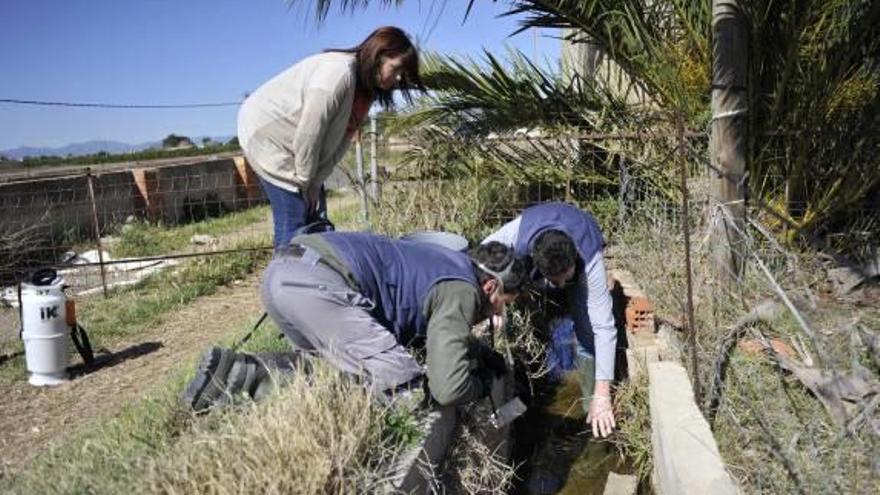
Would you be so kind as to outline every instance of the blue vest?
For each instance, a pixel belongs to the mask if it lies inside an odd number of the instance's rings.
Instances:
[[[365,233],[347,232],[327,232],[320,235],[330,244],[350,269],[363,294],[376,304],[372,313],[382,324],[391,329],[400,343],[406,344],[416,337],[425,337],[428,324],[423,314],[423,307],[426,296],[436,283],[446,280],[462,280],[479,287],[470,258],[467,254],[424,243],[390,239],[386,237]]]
[[[593,216],[569,204],[561,202],[549,202],[529,207],[523,211],[516,242],[514,249],[517,256],[530,256],[537,238],[544,232],[548,230],[558,230],[569,236],[574,243],[583,264],[589,262],[604,246],[604,240],[600,230]]]

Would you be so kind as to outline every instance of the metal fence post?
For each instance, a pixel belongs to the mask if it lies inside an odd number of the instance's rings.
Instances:
[[[362,136],[360,131],[357,131],[355,146],[356,170],[361,197],[361,205],[362,221],[365,226],[368,225],[369,220],[368,207],[368,202],[365,176],[363,155]]]
[[[626,160],[622,158],[618,160],[619,164],[619,179],[620,183],[618,197],[618,222],[617,229],[620,230],[624,223],[626,216],[627,203],[629,190],[629,176],[626,163]]]
[[[573,182],[572,180],[575,172],[575,168],[579,163],[581,159],[581,142],[577,136],[568,140],[572,147],[567,165],[566,175],[565,196],[565,201],[569,203],[573,202]]]
[[[377,134],[377,121],[375,116],[371,116],[370,119],[371,155],[370,170],[371,190],[371,194],[374,204],[378,204],[381,195],[378,173],[377,143],[378,139]]]
[[[696,326],[694,317],[693,296],[693,290],[689,214],[688,169],[687,158],[686,139],[683,125],[680,120],[679,126],[680,134],[678,147],[681,177],[682,209],[682,227],[684,242],[687,299],[686,304],[688,338],[690,350],[691,370],[694,393],[697,402],[701,401],[702,397],[697,357]]]
[[[93,232],[98,253],[101,277],[103,296],[108,297],[106,278],[106,271],[104,261],[102,245],[100,234],[100,228],[95,196],[94,189],[94,176],[88,168],[86,173],[88,189],[92,212],[92,218]]]

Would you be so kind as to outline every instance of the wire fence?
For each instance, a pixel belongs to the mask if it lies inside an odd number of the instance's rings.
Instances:
[[[50,171],[48,178],[9,179],[0,184],[0,208],[3,212],[0,228],[0,282],[4,306],[0,320],[6,337],[18,331],[16,286],[35,270],[49,266],[59,270],[73,294],[84,296],[106,294],[114,289],[134,285],[159,272],[178,265],[184,257],[219,253],[242,248],[223,236],[239,238],[249,233],[267,232],[265,214],[254,214],[266,201],[253,175],[240,157],[213,160],[208,156],[200,161],[186,160],[181,164],[162,162],[159,166],[116,167],[76,170],[59,177]]]
[[[392,234],[414,229],[442,229],[459,231],[474,239],[485,235],[529,205],[550,200],[575,202],[595,214],[612,246],[625,244],[633,225],[680,237],[659,248],[673,256],[700,258],[706,250],[710,218],[719,221],[719,206],[711,201],[712,182],[721,180],[708,162],[708,134],[697,132],[650,132],[578,135],[440,136],[450,148],[438,157],[435,141],[390,142],[376,131],[375,122],[372,130],[361,137],[334,179],[333,189],[351,188],[359,197],[359,224]],[[0,183],[0,207],[5,212],[0,227],[0,276],[7,305],[12,303],[13,287],[35,269],[50,266],[62,269],[76,294],[93,294],[128,285],[190,257],[270,248],[270,217],[256,176],[240,156],[181,165],[167,164],[107,171],[87,170],[59,177]],[[790,265],[791,258],[759,220],[779,216],[775,209],[752,196],[746,229],[759,239],[742,246],[738,257],[747,261],[759,256],[773,269]],[[243,247],[232,242],[250,236],[262,242]],[[695,247],[685,248],[684,227],[688,227]],[[455,160],[466,162],[454,175],[447,174]],[[677,305],[686,311],[693,299],[684,296]]]
[[[7,237],[16,233],[18,238],[2,247],[4,263],[0,275],[5,281],[39,265],[63,265],[73,252],[80,253],[86,248],[98,249],[102,238],[119,235],[126,230],[126,225],[138,222],[151,222],[171,227],[216,218],[264,203],[262,192],[249,174],[239,172],[238,159],[197,162],[187,165],[129,169],[106,173],[87,171],[45,180],[33,179],[0,185],[0,205],[5,213],[2,228]]]
[[[778,372],[750,365],[729,368],[737,382],[723,382],[730,342],[749,341],[809,368],[846,378],[852,372],[855,336],[862,327],[852,307],[834,298],[860,285],[851,280],[835,285],[828,282],[828,272],[838,267],[832,257],[816,252],[794,252],[780,241],[787,229],[786,218],[776,205],[749,191],[745,181],[734,183],[745,199],[744,218],[735,219],[730,205],[714,199],[713,188],[728,180],[708,163],[709,134],[702,132],[650,132],[588,135],[524,133],[502,136],[461,136],[442,133],[399,141],[387,139],[375,126],[362,135],[328,185],[335,199],[330,205],[331,216],[344,214],[344,224],[395,235],[422,229],[455,231],[476,242],[534,203],[557,200],[574,203],[595,214],[609,243],[607,257],[612,265],[630,270],[653,300],[660,320],[675,329],[699,399],[712,411],[725,455],[735,456],[741,480],[767,476],[755,484],[785,491],[798,484],[852,488],[844,479],[820,480],[821,467],[860,469],[877,478],[866,460],[878,448],[877,435],[864,435],[866,428],[880,431],[875,403],[857,398],[842,406],[832,400],[808,405],[797,396],[778,392],[788,382]],[[168,273],[185,273],[187,264],[206,258],[271,250],[271,217],[257,178],[241,156],[193,163],[86,170],[41,179],[33,177],[0,183],[0,279],[4,288],[0,321],[6,338],[14,338],[18,329],[15,286],[35,269],[50,266],[60,270],[74,294],[93,299]],[[717,230],[729,232],[727,247],[744,266],[734,277],[721,273],[713,258]],[[782,461],[761,466],[752,458],[725,450],[724,435],[749,437],[757,451]],[[769,322],[741,326],[737,323],[765,299],[776,308]],[[843,424],[830,424],[822,410],[845,409]],[[773,414],[761,418],[758,400],[745,400],[763,394],[777,394],[763,406]],[[844,455],[829,455],[844,437],[857,445]],[[854,208],[851,215],[871,217],[876,210]],[[768,482],[777,468],[785,482]],[[793,424],[801,426],[807,434],[800,437]],[[804,454],[779,446],[796,445]],[[765,438],[755,438],[755,423]]]
[[[880,324],[880,313],[871,304],[879,294],[867,281],[880,273],[875,248],[874,263],[855,268],[840,265],[840,258],[825,249],[797,249],[813,241],[783,242],[794,231],[782,205],[749,188],[749,182],[724,176],[709,163],[709,136],[705,133],[642,133],[622,135],[508,136],[496,139],[437,136],[408,150],[409,164],[394,169],[375,206],[373,225],[386,233],[403,234],[402,228],[443,229],[462,233],[475,242],[532,204],[553,200],[572,201],[596,216],[608,241],[609,264],[632,272],[655,306],[657,316],[689,370],[699,405],[711,414],[722,451],[740,481],[756,491],[809,493],[812,486],[822,491],[858,492],[880,480],[880,468],[870,460],[880,446],[876,377],[862,374],[873,366],[860,335]],[[717,200],[715,189],[725,185],[738,188],[743,199],[732,203]],[[741,266],[734,273],[716,259],[719,242]],[[877,209],[862,206],[849,209],[850,218],[877,218]],[[785,184],[784,176],[767,176],[767,183]],[[839,234],[853,239],[861,235],[849,229]],[[808,206],[788,201],[786,209]],[[834,278],[843,269],[844,281]]]
[[[612,246],[623,243],[633,224],[683,237],[683,227],[690,227],[697,251],[702,251],[710,240],[704,233],[709,218],[718,218],[717,205],[711,204],[711,183],[721,180],[708,162],[708,133],[695,131],[667,132],[652,131],[582,134],[516,133],[504,136],[434,136],[429,140],[390,141],[379,133],[374,119],[371,130],[361,136],[333,179],[332,190],[352,189],[359,198],[359,225],[392,234],[414,229],[458,230],[472,239],[484,236],[531,204],[552,200],[575,202],[595,214]],[[271,222],[259,181],[241,156],[187,163],[85,170],[43,179],[33,177],[0,184],[0,207],[4,213],[0,228],[0,279],[7,305],[14,305],[13,287],[35,269],[50,266],[63,270],[75,294],[93,294],[132,284],[183,259],[270,247]],[[750,245],[774,267],[779,266],[780,249],[765,225],[753,221],[745,226],[763,239]],[[780,217],[774,207],[750,196],[750,220]],[[661,249],[687,257],[701,255],[685,248],[684,237]],[[260,238],[260,242],[244,247],[235,243],[245,237]],[[737,253],[741,259],[753,259],[750,253]]]
[[[181,164],[163,162],[154,167],[140,163],[132,167],[73,171],[63,176],[33,177],[0,184],[0,207],[4,213],[0,228],[0,285],[13,286],[35,269],[47,266],[76,271],[69,279],[76,291],[105,290],[126,281],[145,263],[154,263],[197,254],[223,253],[218,239],[206,232],[229,235],[259,223],[261,232],[266,232],[266,222],[258,222],[260,215],[241,214],[266,202],[256,176],[240,157]],[[611,240],[632,221],[646,220],[658,229],[681,232],[684,210],[678,177],[684,166],[693,209],[703,219],[709,203],[709,188],[713,177],[706,162],[708,135],[700,132],[658,133],[647,132],[544,136],[520,135],[471,138],[455,136],[447,141],[470,150],[477,157],[465,171],[483,191],[476,191],[469,200],[492,203],[470,219],[458,218],[449,226],[449,213],[469,214],[465,204],[439,215],[426,210],[420,220],[398,218],[401,228],[453,228],[476,236],[513,217],[527,205],[552,199],[575,202],[594,212]],[[391,143],[377,132],[367,132],[340,169],[348,176],[335,178],[334,188],[352,187],[361,197],[361,218],[366,223],[371,210],[393,208],[402,214],[425,207],[412,200],[405,209],[389,203],[399,200],[400,190],[458,187],[449,194],[469,197],[458,177],[435,177],[430,169],[438,158],[432,155],[419,169],[419,144]],[[758,203],[754,217],[774,216],[774,208]],[[381,229],[394,233],[393,222],[385,222]],[[518,166],[513,158],[528,162]]]

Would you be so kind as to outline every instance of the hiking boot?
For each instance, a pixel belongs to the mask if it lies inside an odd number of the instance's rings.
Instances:
[[[241,395],[245,395],[253,399],[256,391],[260,384],[271,381],[268,370],[262,361],[250,354],[243,353],[239,353],[235,359],[227,377],[226,394],[218,399],[221,401],[227,401],[235,396]]]
[[[307,362],[304,362],[302,356],[296,352],[263,352],[254,355],[255,360],[261,365],[261,369],[254,378],[247,390],[254,401],[260,401],[269,395],[295,373],[297,369],[302,368],[304,372],[308,373],[310,369]]]
[[[196,375],[188,384],[181,396],[181,402],[186,406],[197,412],[203,411],[216,404],[217,401],[225,395],[227,387],[227,376],[235,361],[236,355],[234,351],[216,346],[212,346],[203,353],[196,368]]]
[[[201,357],[195,376],[190,382],[181,397],[183,403],[197,412],[229,404],[237,397],[246,396],[251,399],[258,401],[269,395],[276,387],[276,378],[270,373],[270,369],[274,370],[279,377],[292,374],[299,363],[299,355],[294,353],[261,353],[256,355],[238,352],[215,346],[207,350]]]

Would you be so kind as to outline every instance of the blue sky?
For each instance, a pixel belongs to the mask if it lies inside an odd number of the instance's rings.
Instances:
[[[494,18],[504,10],[504,3],[477,1],[469,19],[462,25],[466,0],[409,0],[399,9],[375,7],[351,15],[333,10],[321,26],[316,23],[308,1],[290,9],[284,0],[26,0],[0,0],[3,30],[0,45],[0,98],[131,104],[172,104],[235,101],[296,61],[328,47],[348,47],[356,44],[379,25],[400,25],[430,51],[478,56],[483,47],[502,54],[508,44],[546,61],[558,60],[560,44],[551,30],[508,37],[516,28],[515,18]],[[56,146],[99,138],[134,143],[158,140],[172,132],[187,135],[234,135],[236,108],[173,110],[117,110],[22,106],[0,103],[0,150],[21,146]]]

